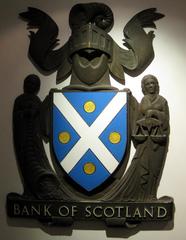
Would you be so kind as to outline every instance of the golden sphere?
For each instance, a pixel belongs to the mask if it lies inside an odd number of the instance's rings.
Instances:
[[[83,169],[85,173],[89,175],[93,174],[96,170],[96,166],[92,163],[91,162],[87,162],[84,166]]]
[[[117,132],[114,132],[110,133],[109,137],[109,141],[113,144],[115,144],[119,143],[121,139],[121,135]]]
[[[84,105],[84,109],[87,113],[91,113],[95,111],[96,107],[95,103],[92,101],[87,101]]]
[[[69,133],[65,131],[66,132],[63,132],[59,133],[59,141],[64,144],[68,143],[70,141],[71,137]]]

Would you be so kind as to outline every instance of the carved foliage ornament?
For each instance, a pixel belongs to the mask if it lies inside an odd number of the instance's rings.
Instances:
[[[45,13],[38,9],[29,7],[27,12],[19,14],[28,24],[28,29],[36,29],[36,31],[30,31],[30,39],[29,54],[32,61],[38,69],[50,74],[57,70],[56,84],[60,83],[71,76],[70,85],[62,89],[51,89],[43,102],[37,95],[40,89],[40,80],[38,76],[31,74],[24,79],[24,93],[15,99],[13,114],[13,129],[15,150],[18,164],[23,182],[24,194],[9,193],[7,197],[7,207],[8,215],[12,217],[29,217],[53,224],[71,224],[76,220],[102,220],[108,225],[132,227],[143,221],[168,221],[172,219],[173,211],[173,200],[169,197],[157,198],[157,191],[168,149],[169,135],[169,109],[166,99],[159,95],[159,84],[157,78],[152,75],[146,75],[142,80],[142,89],[144,96],[139,104],[129,89],[118,90],[111,85],[109,75],[122,84],[125,83],[124,73],[132,76],[136,76],[143,72],[154,58],[154,53],[152,43],[154,36],[153,31],[146,33],[143,28],[155,28],[155,21],[161,19],[164,15],[157,12],[155,8],[147,9],[135,15],[124,27],[124,48],[119,47],[109,34],[114,22],[112,10],[106,5],[101,3],[76,4],[70,11],[69,24],[72,32],[68,41],[60,48],[56,48],[58,41],[58,28],[55,22]],[[131,163],[127,170],[131,141],[136,150]],[[43,141],[50,144],[50,162],[45,152]]]

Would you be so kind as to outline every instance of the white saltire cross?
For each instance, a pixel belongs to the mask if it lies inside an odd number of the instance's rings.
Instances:
[[[105,146],[99,138],[100,135],[109,124],[115,117],[126,103],[126,92],[118,92],[104,109],[90,127],[87,124],[62,93],[56,92],[58,93],[54,93],[54,97],[53,101],[55,105],[60,111],[75,130],[81,138],[79,140],[69,152],[61,162],[61,165],[68,174],[87,151],[89,149],[94,153],[108,171],[111,174],[115,170],[119,163],[115,158]]]

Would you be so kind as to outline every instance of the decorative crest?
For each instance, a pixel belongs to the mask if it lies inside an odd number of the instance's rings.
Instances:
[[[125,73],[131,76],[137,76],[145,70],[154,58],[153,44],[154,31],[146,32],[143,28],[156,28],[155,22],[165,16],[157,12],[155,8],[150,8],[137,13],[125,26],[123,31],[125,48],[121,48],[113,39],[109,33],[114,24],[113,12],[107,5],[100,3],[89,3],[85,4],[77,4],[71,9],[69,17],[69,24],[72,31],[68,41],[62,47],[57,49],[58,39],[58,28],[55,22],[45,13],[38,9],[29,7],[27,12],[20,13],[21,18],[27,21],[29,28],[35,30],[30,32],[30,38],[29,55],[38,69],[50,74],[57,70],[56,84],[65,80],[71,75],[70,85],[62,89],[51,89],[43,102],[37,97],[40,87],[40,80],[35,74],[28,75],[24,81],[24,93],[16,98],[13,113],[13,126],[14,142],[17,160],[23,180],[24,194],[9,193],[7,197],[7,212],[10,217],[32,217],[51,224],[71,225],[75,220],[102,220],[109,226],[124,226],[130,228],[146,221],[170,221],[173,216],[173,199],[169,197],[157,198],[157,190],[161,177],[168,149],[170,127],[169,126],[169,110],[167,100],[159,94],[159,84],[157,78],[152,75],[146,75],[142,80],[142,91],[144,96],[139,104],[129,89],[119,90],[110,85],[110,75],[120,83],[125,84]],[[136,150],[130,166],[126,169],[130,155],[130,146],[132,142]],[[50,162],[45,152],[43,142],[50,143]]]

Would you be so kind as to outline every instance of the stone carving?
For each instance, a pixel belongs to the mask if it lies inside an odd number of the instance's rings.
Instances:
[[[154,53],[152,43],[154,36],[153,31],[146,33],[143,28],[155,28],[156,26],[154,22],[163,17],[164,15],[156,12],[155,8],[147,9],[135,15],[125,26],[123,31],[124,35],[124,45],[127,49],[120,48],[108,33],[114,24],[114,20],[112,11],[107,5],[100,3],[89,3],[87,4],[77,4],[71,9],[69,17],[69,22],[72,32],[71,36],[64,46],[56,50],[54,50],[58,42],[57,36],[58,34],[58,28],[55,22],[45,13],[38,9],[29,7],[27,12],[20,13],[21,17],[28,22],[29,29],[39,29],[36,32],[30,31],[30,41],[29,54],[34,63],[41,69],[46,72],[57,71],[56,83],[64,81],[71,74],[71,81],[70,88],[77,88],[77,85],[84,89],[93,89],[98,86],[102,89],[109,87],[110,89],[109,72],[119,83],[124,83],[124,72],[130,75],[134,76],[138,75],[150,64],[154,57]]]
[[[28,27],[36,29],[36,32],[30,31],[30,39],[29,54],[32,61],[39,70],[49,74],[57,70],[56,80],[57,84],[71,76],[70,85],[62,89],[51,89],[43,102],[39,98],[37,94],[40,88],[40,79],[35,75],[28,75],[24,82],[24,93],[15,100],[13,115],[13,127],[15,151],[25,191],[22,195],[10,193],[7,198],[8,215],[16,217],[33,217],[52,224],[72,224],[74,220],[83,219],[83,220],[102,219],[108,225],[132,227],[139,221],[171,220],[173,212],[173,201],[170,197],[157,199],[157,191],[168,149],[169,135],[169,111],[167,101],[159,93],[159,83],[155,76],[151,75],[145,76],[142,81],[142,90],[145,96],[139,104],[129,89],[119,90],[110,85],[110,74],[117,81],[124,84],[125,80],[124,73],[135,77],[144,71],[154,58],[154,54],[152,42],[155,36],[152,31],[147,33],[144,28],[155,28],[155,21],[165,16],[157,12],[155,8],[150,8],[136,14],[124,27],[124,48],[119,47],[109,34],[114,22],[112,10],[106,5],[101,3],[88,3],[86,4],[77,4],[70,10],[69,22],[72,32],[68,41],[60,48],[56,49],[58,32],[57,24],[45,13],[38,9],[29,7],[27,12],[23,12],[19,15],[28,22]],[[135,146],[136,151],[130,166],[125,173],[129,157],[131,140]],[[53,170],[44,150],[43,142],[49,143]]]
[[[24,81],[24,93],[16,98],[13,111],[13,130],[15,149],[18,163],[22,177],[24,188],[24,197],[31,197],[39,199],[62,199],[62,192],[60,189],[60,183],[57,177],[53,171],[49,163],[43,147],[42,138],[40,134],[40,112],[42,103],[37,94],[40,88],[40,79],[36,75],[32,74],[26,77]]]

